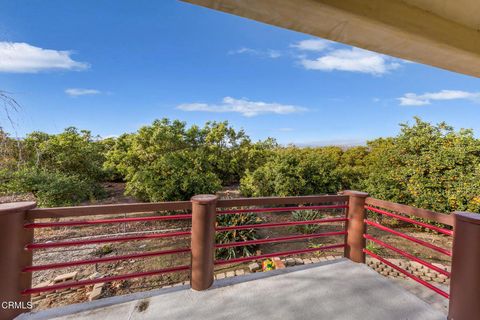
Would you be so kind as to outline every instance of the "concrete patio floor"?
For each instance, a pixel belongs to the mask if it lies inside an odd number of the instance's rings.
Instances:
[[[207,291],[197,292],[190,290],[189,286],[173,287],[111,298],[23,315],[17,318],[30,320],[49,319],[97,319],[106,320],[163,319],[175,320],[192,319],[199,320],[232,319],[326,319],[330,320],[341,319],[366,319],[370,320],[403,319],[421,320],[446,319],[446,315],[431,306],[403,288],[384,278],[363,264],[357,264],[345,259],[295,267],[263,273],[258,273],[215,281],[214,287]]]

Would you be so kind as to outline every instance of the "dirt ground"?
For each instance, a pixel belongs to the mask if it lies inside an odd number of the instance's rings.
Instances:
[[[189,247],[189,237],[184,238],[158,239],[76,247],[58,248],[34,251],[34,265],[62,262],[130,254],[139,252]],[[35,229],[35,242],[87,239],[125,234],[140,234],[189,230],[190,221],[150,221],[75,227],[63,227]],[[58,275],[74,271],[78,271],[78,278],[83,279],[153,270],[182,265],[188,265],[190,261],[189,253],[130,260],[34,272],[33,277],[33,285],[52,280]],[[148,290],[188,280],[188,272],[184,272],[109,283],[103,293],[104,297]],[[370,227],[368,233],[392,245],[428,261],[449,265],[449,258],[432,250]],[[262,254],[313,247],[343,242],[343,235],[310,240],[259,245],[256,249],[258,254]],[[451,237],[445,236],[400,224],[392,225],[393,221],[383,220],[383,224],[389,225],[397,230],[444,248],[451,249]],[[87,297],[83,291],[75,295],[56,295],[40,300],[36,309],[41,309],[86,301]],[[94,204],[130,203],[138,201],[123,195],[124,184],[110,183],[105,186],[110,196]],[[259,229],[258,238],[279,237],[299,233],[290,227]],[[261,213],[262,222],[277,222],[291,220],[291,212]],[[344,223],[321,224],[317,232],[341,231]],[[299,255],[303,257],[317,257],[343,254],[343,249]],[[387,249],[377,246],[372,249],[383,257],[395,258],[399,255]],[[217,271],[243,268],[247,269],[248,263],[227,265],[217,268]],[[343,217],[345,213],[341,210],[325,211],[324,217]],[[238,193],[230,189],[220,193],[220,197],[237,197]],[[153,213],[144,213],[140,214],[129,214],[128,217],[139,216],[149,216]],[[16,198],[0,199],[0,203],[24,198]],[[55,221],[86,219],[83,217],[75,217]],[[105,218],[105,216],[94,216],[87,219]],[[110,218],[127,216],[122,215],[107,216]]]

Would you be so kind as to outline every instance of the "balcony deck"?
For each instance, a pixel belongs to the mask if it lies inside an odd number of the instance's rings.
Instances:
[[[445,319],[446,315],[431,306],[403,288],[384,278],[363,264],[357,264],[346,259],[277,270],[266,273],[258,273],[215,281],[213,288],[199,292],[190,290],[188,286],[175,287],[98,300],[93,302],[80,304],[28,314],[21,315],[17,319],[37,320],[42,319],[100,319],[104,320],[165,319],[173,320],[194,319],[198,320],[231,319],[363,319],[373,320],[398,319],[411,319],[422,320]]]

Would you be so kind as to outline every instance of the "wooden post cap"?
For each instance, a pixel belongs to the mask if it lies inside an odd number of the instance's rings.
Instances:
[[[208,204],[214,202],[215,202],[218,200],[218,196],[210,194],[199,194],[201,195],[196,195],[191,198],[191,201],[200,204]]]
[[[345,190],[341,192],[341,194],[346,196],[361,197],[365,198],[369,196],[369,194],[365,192],[358,191],[352,190]]]
[[[0,204],[0,215],[23,211],[35,208],[36,206],[36,202],[28,201],[24,201],[26,202],[22,202],[6,203]]]

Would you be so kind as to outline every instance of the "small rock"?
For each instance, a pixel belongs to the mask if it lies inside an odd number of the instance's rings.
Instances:
[[[89,301],[96,300],[100,298],[101,297],[103,288],[105,283],[98,283],[94,285],[92,290],[88,295],[88,297]]]
[[[234,277],[235,275],[235,271],[227,271],[226,273],[226,277]]]
[[[311,264],[312,262],[312,260],[310,259],[303,259],[304,264]]]
[[[295,264],[295,259],[293,258],[287,258],[285,261],[286,265],[289,266],[294,266]]]
[[[304,264],[303,259],[299,258],[295,258],[295,261],[296,265],[303,265]]]
[[[249,268],[250,272],[256,272],[256,271],[260,270],[260,265],[257,263],[251,263],[250,265],[249,263]]]
[[[320,260],[318,258],[314,257],[312,258],[311,259],[312,263],[318,263]]]
[[[216,279],[224,279],[226,276],[226,274],[224,273],[220,273],[216,275]]]

